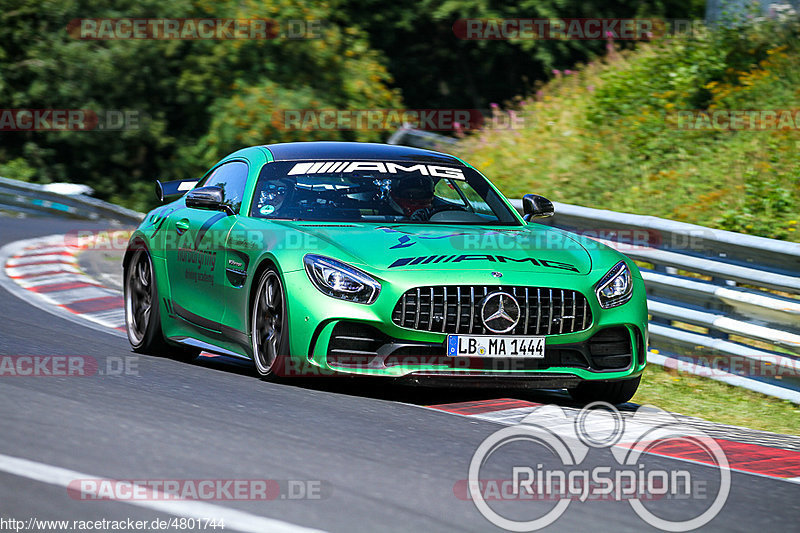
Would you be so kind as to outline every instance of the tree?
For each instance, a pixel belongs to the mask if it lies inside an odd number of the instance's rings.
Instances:
[[[0,132],[0,169],[20,173],[6,177],[28,177],[37,181],[72,181],[90,184],[100,197],[142,209],[149,206],[153,179],[198,176],[222,155],[245,145],[298,139],[298,132],[272,127],[265,117],[286,106],[354,108],[400,107],[399,91],[388,89],[390,79],[380,54],[369,48],[365,34],[356,28],[328,22],[321,27],[321,38],[308,39],[226,40],[82,40],[67,32],[71,20],[85,18],[221,18],[331,21],[330,6],[308,6],[299,0],[243,1],[172,0],[64,1],[4,0],[0,31],[0,98],[8,109],[90,109],[105,117],[109,110],[130,111],[138,122],[118,131]],[[379,139],[379,132],[350,133],[333,131],[324,133],[325,138]]]
[[[479,41],[458,39],[453,32],[453,25],[458,19],[471,18],[491,19],[496,18],[634,18],[657,17],[688,19],[703,18],[704,0],[649,0],[633,2],[597,0],[523,0],[516,2],[501,2],[485,0],[397,0],[389,3],[384,0],[339,0],[338,20],[357,25],[367,30],[372,45],[386,54],[389,60],[389,70],[409,107],[436,108],[488,108],[490,102],[500,102],[531,92],[536,82],[552,77],[551,70],[570,68],[604,51],[606,41],[570,40],[551,40]]]

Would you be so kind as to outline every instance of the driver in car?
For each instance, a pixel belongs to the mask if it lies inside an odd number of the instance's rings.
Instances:
[[[277,216],[280,209],[286,200],[292,186],[291,180],[269,180],[264,183],[263,188],[260,192],[259,198],[256,206],[258,213],[264,216]]]
[[[417,212],[421,210],[426,210],[431,207],[434,199],[434,184],[433,179],[428,176],[410,176],[398,179],[392,185],[389,197],[389,204],[396,211],[407,217],[411,217]],[[429,216],[425,216],[421,219],[427,219]],[[420,217],[418,213],[416,218]]]

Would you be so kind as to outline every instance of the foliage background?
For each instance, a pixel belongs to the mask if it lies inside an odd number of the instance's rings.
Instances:
[[[457,152],[486,172],[511,197],[534,191],[559,201],[673,218],[765,236],[795,240],[800,201],[797,131],[757,132],[684,131],[671,127],[670,113],[680,109],[751,109],[800,108],[800,51],[796,16],[761,19],[755,11],[733,24],[649,43],[590,41],[466,41],[457,39],[451,28],[456,19],[469,17],[664,18],[699,19],[704,15],[704,2],[697,0],[649,0],[632,2],[589,0],[521,0],[515,3],[484,0],[332,0],[310,3],[299,0],[0,0],[0,108],[132,110],[141,114],[140,128],[117,132],[0,132],[0,176],[39,182],[71,181],[89,184],[100,198],[143,210],[153,206],[152,180],[196,177],[222,156],[244,145],[314,139],[383,141],[386,131],[290,131],[278,127],[272,113],[284,109],[491,108],[494,114],[515,114],[524,119],[524,130],[488,129],[466,137]],[[74,39],[66,30],[70,19],[106,17],[192,17],[302,19],[325,20],[322,38],[305,40],[139,41],[94,41]]]
[[[676,127],[677,110],[800,110],[800,26],[795,17],[782,20],[753,18],[746,24],[709,31],[701,27],[692,33],[637,46],[636,51],[619,51],[612,45],[607,55],[573,70],[557,72],[554,79],[529,99],[519,99],[506,113],[516,114],[526,127],[518,130],[488,129],[466,139],[456,150],[488,175],[512,198],[533,191],[560,201],[639,214],[647,214],[767,237],[799,241],[800,189],[800,125],[782,130],[742,131],[687,130]]]

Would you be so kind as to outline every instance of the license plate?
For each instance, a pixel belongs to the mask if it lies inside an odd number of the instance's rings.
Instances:
[[[458,356],[479,357],[508,357],[531,358],[545,358],[545,336],[513,336],[463,335],[448,335],[447,342],[447,355],[454,357]]]

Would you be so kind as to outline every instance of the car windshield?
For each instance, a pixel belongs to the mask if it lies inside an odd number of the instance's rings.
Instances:
[[[260,173],[251,209],[251,217],[316,221],[361,222],[386,222],[491,225],[520,225],[519,220],[483,176],[471,168],[430,164],[426,162],[360,161],[291,161],[266,163]]]

